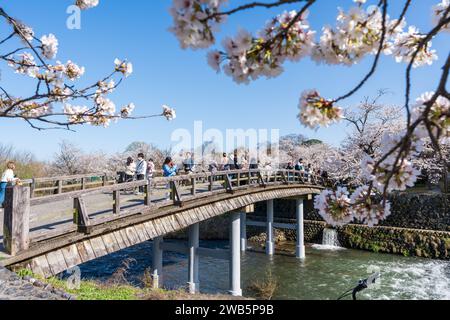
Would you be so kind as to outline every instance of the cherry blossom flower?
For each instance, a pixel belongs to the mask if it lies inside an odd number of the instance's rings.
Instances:
[[[319,195],[315,197],[315,201],[314,205],[323,219],[329,224],[333,226],[339,226],[347,224],[351,222],[354,217],[351,208],[351,202],[347,188],[343,187],[338,187],[336,191],[325,190]]]
[[[352,205],[351,209],[353,212],[355,218],[362,223],[366,224],[370,227],[377,225],[380,221],[385,220],[391,213],[390,208],[390,204],[387,200],[384,205],[380,202],[375,199],[376,195],[374,195],[372,191],[369,195],[369,186],[361,186],[356,189],[351,195],[350,200]],[[381,198],[378,194],[378,198],[381,199]]]
[[[376,54],[379,50],[382,37],[383,23],[383,18],[379,8],[371,6],[366,10],[360,6],[350,8],[347,14],[341,8],[337,20],[337,24],[335,28],[328,26],[323,28],[319,43],[313,48],[312,57],[317,63],[353,65],[358,63],[368,54]],[[404,22],[398,24],[397,20],[390,20],[387,16],[386,27],[387,35],[385,40],[401,31],[404,25]],[[391,41],[384,41],[383,53],[388,54],[391,52]]]
[[[85,69],[84,67],[80,67],[76,64],[69,60],[66,64],[64,70],[65,75],[72,81],[78,79],[85,73]]]
[[[58,41],[56,37],[52,34],[48,34],[50,35],[45,35],[40,39],[42,44],[42,55],[48,59],[52,59],[56,57],[58,50]]]
[[[285,61],[297,61],[304,57],[308,56],[313,46],[314,31],[309,30],[309,24],[307,20],[307,12],[300,16],[296,11],[292,11],[283,13],[267,23],[264,29],[258,32],[256,37],[247,31],[241,29],[234,38],[226,37],[223,42],[224,52],[213,52],[208,57],[209,64],[217,71],[219,66],[222,61],[226,61],[223,68],[226,75],[231,76],[236,83],[248,83],[261,77],[273,78],[279,75],[284,71],[282,66]]]
[[[227,0],[173,0],[173,4],[170,10],[170,14],[172,15],[174,24],[169,30],[178,38],[180,45],[183,49],[189,48],[196,49],[210,47],[215,41],[214,32],[218,30],[219,25],[225,21],[226,17],[221,15],[216,16],[211,19],[206,19],[206,18],[219,12],[220,9]]]
[[[36,78],[39,71],[39,68],[38,68],[33,55],[29,53],[22,53],[18,55],[19,59],[17,60],[11,59],[8,64],[10,67],[14,68],[16,73],[21,74],[25,74],[33,78]]]
[[[222,59],[222,55],[219,51],[215,50],[217,51],[212,51],[208,53],[207,57],[208,63],[208,65],[212,68],[217,72],[220,72],[221,68],[220,66],[221,64]]]
[[[125,77],[129,77],[133,72],[133,67],[132,63],[125,61],[120,60],[116,58],[114,62],[115,64],[115,70],[125,75]]]
[[[121,114],[122,118],[128,118],[133,111],[134,111],[135,107],[136,106],[132,103],[129,104],[125,106],[121,109]]]
[[[64,112],[67,116],[70,122],[75,123],[84,123],[86,120],[86,116],[89,110],[89,108],[85,106],[74,106],[70,104],[65,104],[64,107]]]
[[[418,48],[419,44],[426,36],[420,33],[416,27],[410,26],[407,32],[399,33],[396,37],[394,41],[392,54],[393,54],[397,62],[405,62],[409,63],[412,59],[414,54]],[[412,67],[416,68],[425,65],[432,65],[433,61],[437,60],[438,58],[435,50],[430,49],[432,45],[431,41],[421,48],[415,59]]]
[[[76,0],[76,4],[79,8],[83,10],[92,8],[98,6],[99,2],[99,0]]]
[[[34,32],[32,28],[26,25],[21,22],[17,21],[15,25],[14,24],[14,29],[17,34],[19,34],[25,44],[29,44],[26,42],[32,42],[34,38]]]
[[[450,138],[450,124],[449,120],[450,106],[450,100],[443,96],[439,96],[431,107],[428,120],[432,123],[432,132],[435,137],[440,137],[441,139]],[[417,99],[417,103],[413,111],[413,120],[415,120],[422,115],[426,108],[426,104],[431,100],[435,93],[433,92],[426,92]],[[424,124],[422,124],[417,127],[415,133],[419,138],[424,138],[428,136],[428,131]]]
[[[445,15],[445,11],[449,9],[450,4],[450,0],[442,0],[441,2],[436,5],[432,7],[433,17],[433,21],[436,26],[441,20],[441,19],[447,17],[443,15]],[[443,30],[447,32],[450,32],[450,23],[448,23],[444,26]]]
[[[96,92],[97,95],[111,93],[115,90],[116,82],[112,79],[108,81],[99,81],[97,84],[98,88]]]
[[[334,106],[333,102],[325,99],[315,90],[309,90],[311,91],[306,91],[302,94],[299,105],[300,113],[298,117],[302,124],[313,129],[316,129],[320,126],[327,126],[335,122],[340,121],[343,117],[343,112],[341,108]]]
[[[367,156],[361,161],[361,166],[363,174],[369,181],[373,182],[375,187],[381,192],[384,192],[385,187],[388,193],[395,190],[400,191],[404,191],[408,187],[414,187],[420,173],[413,165],[411,161],[403,159],[396,163],[395,160],[396,153],[390,156],[375,169],[375,160],[369,156]]]
[[[52,112],[52,105],[48,103],[38,103],[33,101],[29,101],[23,103],[18,106],[19,111],[24,117],[31,118],[42,116],[48,114]]]
[[[168,106],[167,105],[163,105],[163,113],[162,115],[169,121],[171,121],[175,119],[176,117],[176,111]]]

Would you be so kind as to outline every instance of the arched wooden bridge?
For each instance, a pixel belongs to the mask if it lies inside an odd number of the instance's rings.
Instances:
[[[216,251],[198,247],[198,223],[232,211],[232,240],[231,251],[240,251],[239,236],[233,236],[246,231],[241,225],[239,212],[248,212],[253,204],[268,200],[268,251],[273,250],[272,230],[273,226],[273,199],[292,198],[299,200],[299,226],[297,230],[300,234],[298,248],[303,249],[303,199],[312,197],[323,189],[321,179],[312,176],[307,179],[299,172],[284,170],[263,171],[259,170],[247,170],[197,174],[167,178],[154,178],[151,182],[143,181],[111,185],[106,176],[87,176],[65,177],[43,179],[42,182],[50,182],[50,186],[38,188],[36,179],[28,185],[8,187],[4,212],[3,249],[0,264],[12,269],[27,268],[44,277],[50,277],[76,266],[149,240],[157,244],[154,255],[162,255],[160,249],[171,249],[161,243],[162,237],[174,232],[189,228],[190,240],[184,251],[189,254],[189,247],[194,250],[190,274],[191,284],[196,282],[195,270],[198,266],[198,254],[220,256]],[[143,195],[135,196],[133,191],[142,187]],[[78,185],[72,181],[80,181],[81,190],[73,190]],[[154,269],[162,269],[162,265],[154,262]],[[232,253],[230,260],[237,266]],[[53,195],[44,195],[49,191],[55,191]],[[239,289],[233,293],[239,296]],[[299,251],[298,256],[305,255]]]

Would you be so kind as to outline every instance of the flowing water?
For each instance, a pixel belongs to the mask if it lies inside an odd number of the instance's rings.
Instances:
[[[345,249],[341,247],[338,239],[338,235],[337,230],[333,229],[325,228],[323,232],[323,235],[322,244],[317,244],[313,245],[313,248],[319,250],[345,250]]]
[[[382,275],[379,285],[362,293],[359,299],[450,299],[450,262],[413,258],[346,249],[340,250],[325,250],[321,247],[308,246],[306,252],[306,261],[301,261],[291,256],[281,255],[269,257],[261,253],[249,252],[242,255],[242,287],[246,296],[251,294],[246,288],[254,281],[264,279],[269,271],[278,282],[278,288],[275,299],[336,299],[342,293],[355,285],[359,279],[379,271]],[[83,279],[107,280],[121,265],[122,261],[130,258],[136,261],[132,263],[127,276],[128,281],[138,286],[142,284],[142,276],[147,268],[151,267],[152,247],[151,242],[147,242],[86,264],[81,266]],[[228,261],[200,257],[200,288],[203,293],[225,293],[228,288]],[[165,251],[164,258],[164,275],[165,287],[173,289],[183,287],[187,280],[187,256]],[[227,241],[201,241],[201,246],[213,248],[227,248]],[[294,249],[294,244],[284,244],[285,249]]]

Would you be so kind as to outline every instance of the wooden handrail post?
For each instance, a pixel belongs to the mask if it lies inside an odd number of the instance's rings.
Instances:
[[[89,218],[85,203],[83,198],[79,197],[81,198],[74,198],[74,222],[77,226],[77,232],[82,233],[89,234],[91,233],[91,229],[90,218]]]
[[[225,176],[225,187],[228,193],[229,193],[233,194],[234,192],[234,191],[231,179],[229,175],[227,173]]]
[[[82,178],[81,179],[81,189],[84,190],[86,189],[86,178],[84,177]]]
[[[57,181],[58,189],[57,193],[60,194],[62,194],[63,186],[63,179],[62,181],[61,179]]]
[[[120,190],[117,190],[113,192],[113,201],[114,199],[113,212],[114,214],[119,215],[121,210],[120,195]]]
[[[30,202],[30,187],[18,186],[7,187],[6,191],[4,215],[4,226],[3,230],[4,236],[4,247],[7,253],[14,256],[28,249],[29,249],[30,240],[29,236]]]
[[[196,194],[196,180],[197,179],[193,178],[191,180],[191,194],[195,196]]]
[[[181,193],[179,191],[177,183],[175,181],[171,181],[172,197],[172,198],[174,205],[184,206],[183,205],[181,197]]]
[[[151,205],[151,181],[150,179],[145,187],[145,195],[144,204],[147,206]]]
[[[30,185],[30,198],[34,198],[35,194],[36,185],[36,181],[35,178],[32,178],[32,181]]]
[[[211,175],[209,178],[209,184],[208,189],[211,193],[213,191],[214,177],[214,175]]]

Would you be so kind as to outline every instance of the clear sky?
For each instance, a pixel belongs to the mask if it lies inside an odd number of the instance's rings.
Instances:
[[[108,152],[122,151],[130,142],[137,141],[151,142],[163,147],[169,147],[171,133],[178,128],[193,130],[193,121],[202,120],[205,128],[230,129],[242,128],[280,129],[281,134],[298,133],[336,145],[344,138],[348,128],[344,125],[338,125],[315,132],[302,127],[296,117],[298,101],[302,90],[317,87],[325,97],[336,97],[352,88],[369,69],[373,58],[369,57],[361,64],[352,68],[342,67],[319,66],[307,59],[295,64],[287,64],[285,73],[278,78],[269,80],[261,79],[249,85],[237,85],[229,78],[222,74],[217,75],[206,63],[206,51],[181,50],[175,37],[167,31],[172,21],[168,11],[171,0],[100,0],[100,7],[83,12],[81,30],[70,30],[66,28],[66,9],[74,0],[1,0],[0,5],[11,15],[22,20],[32,27],[38,35],[53,33],[58,37],[60,44],[58,59],[62,61],[71,60],[86,67],[85,81],[91,82],[110,72],[115,58],[126,58],[133,62],[135,71],[111,97],[118,106],[131,102],[137,105],[137,115],[160,113],[162,103],[176,108],[178,117],[173,123],[161,118],[133,121],[122,121],[106,129],[87,126],[76,128],[77,132],[49,131],[38,132],[21,121],[1,119],[0,124],[2,131],[0,143],[15,145],[18,149],[30,150],[43,160],[51,158],[63,139],[76,143],[86,151],[101,150]],[[366,95],[375,95],[378,89],[386,88],[393,92],[384,99],[386,103],[403,104],[405,64],[397,64],[391,56],[382,59],[378,72],[356,96],[344,102],[343,106],[353,106]],[[439,72],[449,48],[449,33],[432,42],[441,59],[432,66],[414,70],[413,97],[436,87]],[[242,27],[253,31],[258,29],[281,8],[273,10],[259,9],[246,14],[242,13],[231,17],[219,36],[219,40],[225,34],[233,35]],[[309,19],[314,29],[319,30],[323,23],[334,24],[338,6],[347,7],[352,4],[351,0],[334,1],[320,0],[312,7]],[[416,0],[412,10],[407,17],[409,23],[414,24],[424,31],[429,31],[431,24],[430,6],[439,0]],[[12,73],[5,65],[1,65],[2,72],[1,85],[13,92],[22,92],[24,77]],[[391,12],[399,15],[403,1],[390,0]],[[231,0],[232,7],[249,1]],[[6,34],[4,21],[0,33]],[[285,9],[295,9],[296,5],[288,5]]]

